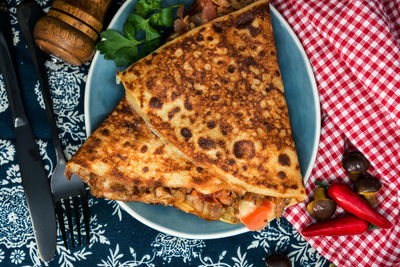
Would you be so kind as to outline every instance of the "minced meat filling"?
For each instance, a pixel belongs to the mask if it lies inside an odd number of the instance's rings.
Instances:
[[[210,194],[203,194],[193,189],[159,187],[151,188],[134,186],[128,189],[125,187],[121,188],[114,184],[110,184],[106,186],[108,190],[104,190],[106,194],[111,192],[114,196],[120,193],[124,193],[128,199],[127,190],[129,195],[133,195],[144,198],[144,197],[149,200],[154,199],[154,202],[173,205],[175,203],[182,203],[194,209],[197,213],[201,213],[205,217],[210,220],[221,220],[232,223],[238,223],[239,221],[237,217],[238,213],[239,205],[242,200],[251,201],[257,206],[261,206],[266,199],[266,197],[252,193],[248,193],[241,194],[227,190],[223,190]]]

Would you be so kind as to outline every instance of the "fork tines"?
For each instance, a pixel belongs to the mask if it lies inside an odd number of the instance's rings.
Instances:
[[[67,237],[65,227],[65,223],[63,213],[64,208],[67,216],[68,230],[69,228],[71,242],[73,249],[75,246],[74,229],[72,220],[71,205],[74,211],[76,230],[78,238],[79,246],[81,246],[81,215],[80,209],[82,206],[83,215],[83,219],[85,227],[86,238],[88,245],[90,241],[89,214],[89,210],[87,196],[84,188],[80,190],[80,197],[81,201],[79,201],[79,197],[75,196],[66,198],[60,200],[55,203],[56,207],[55,209],[60,229],[65,247],[68,249],[67,241]]]

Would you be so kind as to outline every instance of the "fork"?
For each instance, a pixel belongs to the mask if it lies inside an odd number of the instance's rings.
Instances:
[[[39,81],[44,102],[51,135],[56,156],[56,165],[51,177],[50,185],[53,196],[53,200],[55,204],[55,209],[59,226],[65,246],[68,250],[63,211],[63,206],[65,208],[72,247],[75,247],[74,233],[74,229],[72,221],[71,206],[71,201],[74,210],[74,214],[79,243],[81,247],[80,207],[78,197],[80,197],[82,206],[87,243],[89,244],[90,239],[89,218],[89,210],[86,192],[85,185],[78,177],[73,174],[69,181],[65,175],[66,167],[66,161],[61,142],[58,135],[58,131],[54,114],[51,96],[45,64],[45,54],[35,45],[33,37],[33,28],[37,20],[42,17],[44,13],[40,6],[34,1],[26,1],[19,5],[17,9],[17,16],[20,23],[21,30],[28,47]]]

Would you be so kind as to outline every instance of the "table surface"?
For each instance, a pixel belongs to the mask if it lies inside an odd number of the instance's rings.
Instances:
[[[234,237],[212,240],[191,240],[174,237],[151,229],[130,216],[114,201],[89,197],[90,213],[91,243],[68,251],[63,245],[62,238],[58,236],[56,256],[51,262],[45,264],[39,259],[25,201],[15,149],[12,127],[4,83],[0,74],[0,266],[7,266],[129,266],[158,266],[162,265],[189,266],[265,266],[264,257],[277,251],[287,254],[295,266],[328,266],[329,262],[308,244],[285,218],[273,220],[263,231],[245,233]],[[63,63],[58,71],[49,73],[49,77],[55,111],[61,139],[68,159],[86,139],[84,124],[83,104],[85,83],[90,63],[78,67]],[[18,26],[15,13],[18,0],[10,0],[10,5],[12,29],[16,51],[18,68],[27,111],[46,169],[49,173],[54,169],[55,158],[40,90],[27,49]],[[106,26],[123,1],[113,1],[106,16]],[[46,11],[51,4],[52,0],[36,0]]]

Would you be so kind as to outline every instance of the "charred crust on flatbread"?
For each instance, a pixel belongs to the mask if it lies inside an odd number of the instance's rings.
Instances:
[[[286,178],[286,173],[282,171],[281,171],[279,172],[278,172],[277,176],[279,177],[277,178],[284,179]]]
[[[193,110],[193,106],[192,105],[187,98],[184,103],[185,110],[186,109],[190,111]]]
[[[152,97],[150,100],[149,104],[151,108],[157,109],[161,109],[162,105],[163,107],[163,103],[159,98],[155,97]]]
[[[290,158],[287,154],[283,153],[281,153],[280,155],[279,153],[278,160],[279,164],[283,166],[290,166]]]
[[[246,140],[242,140],[234,143],[233,152],[234,156],[239,159],[252,159],[255,155],[255,149],[254,144],[252,141]]]
[[[182,128],[180,132],[182,136],[183,136],[186,141],[188,141],[192,136],[191,131],[187,128]]]
[[[173,115],[177,114],[180,110],[180,108],[179,107],[175,107],[175,108],[171,110],[168,114],[169,121],[170,120],[175,116]]]
[[[201,149],[206,150],[214,149],[216,147],[215,143],[212,139],[208,138],[200,137],[198,140],[198,144]]]
[[[101,134],[105,136],[109,136],[110,134],[109,130],[107,129],[102,129],[100,132]]]
[[[144,145],[140,148],[140,152],[143,153],[147,152],[148,148],[146,145]]]
[[[211,121],[207,122],[207,127],[210,129],[212,129],[216,127],[216,123],[214,121]]]
[[[163,154],[164,152],[165,145],[163,145],[159,147],[154,151],[154,154],[159,155]]]

